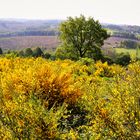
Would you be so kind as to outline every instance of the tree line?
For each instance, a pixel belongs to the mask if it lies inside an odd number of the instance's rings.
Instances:
[[[28,30],[16,32],[10,32],[2,33],[1,32],[0,37],[9,37],[24,36],[56,36],[60,33],[56,30],[54,29],[52,30],[48,30],[44,31],[38,30]]]
[[[139,40],[137,36],[135,35],[137,34],[126,32],[114,32],[112,36],[114,37],[127,38],[128,39]]]
[[[13,50],[9,50],[5,52],[3,52],[3,51],[0,47],[0,55],[2,56],[17,57],[42,57],[48,59],[53,57],[51,53],[42,51],[43,50],[39,47],[37,47],[33,49],[29,48],[27,48],[23,50],[17,51]]]

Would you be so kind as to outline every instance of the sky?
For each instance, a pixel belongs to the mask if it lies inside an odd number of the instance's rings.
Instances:
[[[85,15],[87,17],[91,16],[92,17],[96,20],[98,20],[102,23],[124,24],[135,25],[139,25],[140,27],[140,0],[0,0],[0,18],[14,18],[35,19],[65,19],[70,16],[75,17],[75,16],[79,16],[81,14]]]

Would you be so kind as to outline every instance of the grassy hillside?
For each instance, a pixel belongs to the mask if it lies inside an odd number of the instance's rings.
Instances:
[[[140,80],[140,63],[138,62],[130,65],[126,68],[115,65],[109,66],[105,63],[89,61],[85,59],[75,62],[69,60],[61,61],[60,60],[54,61],[50,61],[40,58],[36,59],[34,58],[18,58],[14,59],[0,58],[0,76],[1,80],[0,85],[0,139],[56,139],[61,140],[69,139],[73,140],[78,139],[95,139],[99,140],[104,139],[121,139],[125,140],[132,139],[138,140],[140,136],[140,112],[139,108],[140,90],[139,86]]]

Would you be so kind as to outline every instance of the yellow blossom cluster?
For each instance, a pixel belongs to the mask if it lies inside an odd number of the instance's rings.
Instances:
[[[74,62],[70,60],[58,60],[52,61],[41,58],[0,58],[0,139],[59,139],[66,139],[70,140],[83,139],[94,139],[98,140],[103,139],[122,139],[124,140],[139,139],[140,135],[140,89],[139,85],[140,81],[140,63],[138,62],[131,64],[127,67],[123,67],[116,65],[109,66],[107,63],[97,62],[91,62],[87,64],[82,61]]]

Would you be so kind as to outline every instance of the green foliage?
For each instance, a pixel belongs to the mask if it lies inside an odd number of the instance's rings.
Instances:
[[[125,53],[129,53],[131,57],[131,59],[135,60],[136,58],[136,50],[135,49],[131,49],[121,48],[115,48],[116,54]],[[116,58],[116,55],[115,56]]]
[[[109,64],[113,64],[114,63],[114,59],[108,56],[104,56],[102,60],[102,62],[107,62]]]
[[[42,50],[38,47],[34,49],[33,52],[33,56],[36,57],[40,57],[44,55]]]
[[[66,56],[66,58],[76,59],[77,61],[81,56],[81,58],[85,57],[89,57],[95,59],[101,59],[102,54],[101,53],[101,49],[100,49],[103,44],[104,40],[108,37],[106,30],[102,28],[102,27],[99,22],[94,20],[95,19],[91,18],[86,19],[82,14],[80,17],[76,17],[76,18],[69,17],[68,20],[63,22],[60,26],[60,38],[62,42],[62,48],[57,50],[58,55],[63,58]]]
[[[23,50],[22,50],[18,52],[18,54],[20,57],[24,57],[25,55]]]
[[[9,50],[8,52],[3,55],[7,58],[14,58],[18,57],[18,53],[15,51],[11,51]]]
[[[56,58],[56,56],[51,52],[52,53],[47,52],[46,51],[44,55],[44,52],[38,47],[36,48],[32,51],[32,49],[30,48],[26,48],[25,50],[15,51],[7,50],[9,51],[5,52],[3,56],[6,56],[7,58],[22,57],[22,58],[25,57],[23,58],[30,57],[34,57],[35,58],[40,57],[48,59],[55,60]]]
[[[50,57],[50,60],[56,60],[56,58],[55,54],[52,53]]]
[[[128,53],[124,54],[126,53],[120,53],[122,54],[118,54],[115,61],[116,64],[121,64],[119,65],[125,66],[129,64],[131,60],[130,54]]]
[[[129,40],[126,40],[122,42],[121,43],[120,47],[122,48],[135,49],[139,46],[140,46],[138,42]]]
[[[140,47],[139,49],[140,46],[137,46],[136,51],[136,60],[140,60]]]
[[[75,53],[75,49],[71,49],[68,47],[64,46],[60,45],[62,46],[59,46],[56,50],[55,54],[56,58],[63,60],[65,59],[78,60],[77,54],[76,56]]]
[[[116,37],[124,38],[127,39],[125,38],[129,39],[138,40],[137,35],[134,33],[129,33],[132,31],[128,32],[129,31],[125,32],[122,28],[123,31],[120,31],[122,30],[115,32],[117,31],[113,32],[113,36]]]
[[[80,58],[79,62],[80,62],[84,65],[89,66],[94,64],[94,60],[90,58]]]
[[[1,48],[0,49],[0,55],[4,53],[3,52]]]
[[[51,54],[47,52],[46,52],[43,57],[47,59],[51,58]]]
[[[33,52],[31,48],[26,48],[25,51],[25,55],[26,57],[33,56]]]

